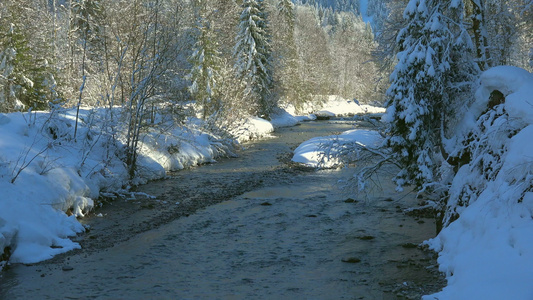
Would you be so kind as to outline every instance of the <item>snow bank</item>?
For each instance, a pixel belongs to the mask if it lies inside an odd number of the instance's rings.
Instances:
[[[231,152],[228,146],[212,135],[205,133],[198,129],[186,128],[175,128],[163,134],[157,131],[152,130],[146,134],[140,143],[139,148],[139,153],[141,156],[138,169],[139,175],[137,176],[145,181],[164,177],[167,171],[177,171],[192,166],[214,162],[216,157],[223,156]]]
[[[271,133],[275,130],[272,123],[264,119],[257,117],[248,117],[244,123],[235,130],[232,133],[240,143],[263,138],[272,137]]]
[[[298,122],[311,121],[313,121],[317,119],[316,115],[313,114],[308,112],[306,115],[301,115],[296,112],[296,108],[291,104],[287,104],[289,105],[282,105],[282,109],[289,114],[298,120]],[[306,110],[309,111],[313,111],[311,110]]]
[[[47,259],[80,246],[67,238],[85,230],[75,217],[82,217],[94,204],[93,200],[102,192],[119,190],[128,183],[128,173],[122,158],[124,154],[124,146],[120,141],[125,138],[120,136],[123,131],[119,123],[114,124],[118,137],[118,142],[107,132],[111,127],[103,125],[110,110],[98,109],[81,109],[76,140],[73,135],[75,111],[0,114],[0,188],[2,195],[0,202],[0,256],[6,247],[12,248],[11,262],[33,263]],[[190,124],[190,127],[166,126],[149,128],[139,143],[139,153],[136,183],[164,177],[167,170],[176,170],[196,164],[213,161],[217,156],[227,154],[230,150],[226,143]],[[116,120],[120,120],[120,109],[113,110]],[[162,127],[171,129],[161,132]]]
[[[84,216],[94,205],[93,199],[98,198],[101,193],[118,191],[130,181],[124,161],[125,130],[120,108],[109,110],[103,109],[81,108],[76,140],[74,135],[75,110],[45,112],[0,114],[0,189],[3,193],[0,202],[0,256],[8,246],[12,249],[11,262],[36,263],[80,246],[68,238],[85,230],[75,218]],[[177,126],[170,120],[164,120],[163,115],[158,115],[154,126],[147,126],[139,142],[136,176],[132,183],[139,184],[164,177],[167,171],[174,171],[198,164],[213,162],[216,157],[231,154],[231,141],[225,141],[212,134],[202,130],[201,121],[190,118],[185,126]],[[272,122],[255,117],[248,118],[233,134],[239,142],[270,137],[275,127],[292,126],[303,120],[314,120],[314,115],[296,116],[283,109],[272,115]],[[340,140],[348,142],[350,138],[341,136]],[[109,122],[111,112],[114,122]],[[115,131],[114,137],[110,131]]]
[[[533,75],[524,70],[513,67],[496,67],[483,73],[480,79],[480,86],[476,94],[476,101],[466,115],[466,119],[459,127],[458,135],[466,135],[486,109],[490,93],[494,90],[500,90],[506,97],[502,112],[504,119],[491,118],[492,123],[485,122],[483,127],[490,139],[479,145],[504,150],[494,159],[494,154],[473,156],[474,161],[461,167],[452,184],[450,192],[452,198],[456,191],[469,186],[476,186],[474,180],[486,182],[476,184],[480,187],[479,196],[471,198],[468,206],[461,208],[459,218],[441,231],[437,237],[426,242],[432,249],[439,252],[439,269],[447,274],[448,284],[441,292],[423,298],[428,299],[533,299],[533,156],[531,151],[533,144]],[[476,173],[476,166],[489,163],[492,168],[483,171],[492,173],[487,181]]]
[[[531,97],[533,94],[533,87],[530,82],[533,82],[533,74],[521,68],[510,66],[497,66],[486,71],[480,76],[479,83],[479,87],[476,92],[474,102],[466,112],[463,117],[462,122],[458,125],[457,134],[463,136],[469,132],[472,127],[476,126],[476,121],[479,117],[487,108],[491,92],[495,90],[499,91],[504,95],[506,99],[504,104],[506,112],[512,117],[523,121],[529,124],[533,123],[532,115],[533,105],[533,101]]]
[[[300,119],[293,114],[289,113],[288,111],[284,109],[278,108],[271,116],[271,124],[272,124],[274,128],[288,127],[297,125],[300,121],[302,119]]]
[[[320,137],[313,138],[301,144],[294,150],[294,154],[292,160],[294,162],[303,164],[310,167],[318,167],[331,168],[341,163],[341,160],[338,155],[341,149],[342,148],[347,145],[356,145],[370,148],[379,146],[382,142],[382,136],[376,131],[355,129],[344,132],[339,135]]]
[[[386,109],[382,107],[378,107],[369,105],[362,105],[356,100],[347,100],[335,95],[329,95],[328,100],[319,111],[315,112],[316,116],[331,117],[345,117],[363,114],[383,114]]]
[[[369,105],[361,104],[355,99],[344,99],[337,95],[329,95],[325,101],[322,101],[305,103],[302,108],[297,110],[293,105],[282,105],[283,109],[300,121],[310,121],[315,120],[319,117],[348,117],[365,114],[372,114],[381,115],[386,112],[386,108]]]

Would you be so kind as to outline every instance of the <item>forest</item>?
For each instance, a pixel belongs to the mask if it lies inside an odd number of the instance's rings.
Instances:
[[[353,12],[334,11],[317,6],[295,5],[288,1],[168,1],[1,1],[0,70],[1,76],[0,111],[5,112],[51,109],[62,107],[122,107],[121,121],[127,120],[127,164],[134,167],[137,141],[142,129],[152,122],[156,113],[171,114],[178,123],[197,113],[214,130],[226,131],[248,115],[268,116],[280,101],[300,108],[305,101],[319,101],[331,93],[361,99],[366,102],[378,102],[382,100],[383,83],[377,84],[380,72],[371,55],[375,45],[371,27]]]
[[[531,156],[523,151],[531,146],[528,136],[533,120],[531,90],[533,66],[533,0],[108,0],[1,0],[0,5],[0,126],[7,124],[17,116],[27,124],[21,135],[29,139],[23,151],[14,155],[15,162],[0,147],[0,183],[8,187],[24,182],[21,176],[35,165],[40,175],[52,172],[58,158],[40,157],[55,149],[71,147],[80,153],[72,172],[80,177],[99,178],[98,192],[163,177],[164,173],[146,175],[147,159],[141,155],[145,141],[152,140],[171,154],[186,152],[174,134],[194,136],[210,153],[196,159],[201,164],[220,154],[232,156],[246,122],[251,118],[269,121],[289,109],[305,115],[310,107],[319,107],[334,95],[354,102],[387,108],[380,121],[381,146],[374,149],[346,143],[339,153],[348,164],[366,158],[365,165],[351,178],[353,191],[362,193],[375,182],[375,177],[387,164],[397,167],[392,177],[398,191],[412,188],[435,213],[441,233],[425,245],[441,254],[441,271],[452,277],[460,256],[450,241],[465,242],[468,229],[484,238],[487,225],[477,225],[484,204],[496,218],[485,222],[504,226],[531,228],[531,223],[517,223],[533,211],[533,180]],[[66,206],[81,207],[73,215],[83,216],[94,194],[81,193]],[[102,188],[106,179],[115,177],[117,164],[128,172],[119,185]],[[513,248],[522,241],[528,229],[509,237]],[[46,137],[46,141],[29,138],[36,131]],[[506,215],[508,207],[520,217]],[[172,161],[170,169],[183,163]],[[478,243],[484,247],[493,242]],[[445,290],[443,296],[453,299]],[[5,237],[0,246],[8,243]]]
[[[66,1],[8,1],[0,3],[0,111],[54,110],[63,107],[122,107],[120,118],[128,124],[126,140],[128,165],[134,165],[138,137],[158,113],[169,114],[179,122],[197,113],[212,130],[227,131],[245,116],[253,115],[267,118],[277,106],[289,104],[302,109],[304,102],[322,102],[328,94],[357,99],[363,103],[381,103],[387,106],[398,104],[392,98],[403,93],[418,80],[410,69],[393,69],[396,64],[432,74],[424,77],[424,86],[419,85],[420,98],[429,98],[421,114],[432,118],[415,124],[432,136],[434,146],[439,143],[438,130],[432,124],[443,124],[444,129],[451,127],[457,112],[472,99],[472,85],[480,72],[494,66],[513,65],[529,70],[533,59],[531,1],[522,0],[510,1],[485,0],[457,1],[342,1],[188,1],[181,0],[125,1],[70,0]],[[432,48],[433,54],[424,62],[411,62],[408,57]],[[418,2],[424,6],[424,13],[413,10]],[[403,130],[401,124],[394,124],[394,130]],[[372,18],[372,23],[364,23],[363,17]],[[396,107],[398,113],[407,106]]]

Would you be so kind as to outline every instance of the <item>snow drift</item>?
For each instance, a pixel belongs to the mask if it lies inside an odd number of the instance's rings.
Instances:
[[[33,263],[47,259],[80,246],[67,238],[85,230],[75,217],[83,217],[94,205],[93,199],[98,198],[101,192],[121,190],[129,181],[127,169],[123,161],[124,146],[120,132],[120,124],[108,121],[109,109],[81,109],[76,139],[74,135],[74,110],[44,112],[0,114],[0,188],[2,195],[0,202],[0,256],[7,247],[12,248],[10,262]],[[189,166],[212,161],[217,157],[231,153],[231,143],[225,142],[191,124],[187,126],[172,126],[163,131],[159,128],[149,128],[140,141],[137,174],[133,182],[137,184],[166,176],[166,171],[178,170]],[[107,131],[111,125],[117,127],[118,141]],[[120,119],[120,109],[112,112]]]
[[[386,109],[382,107],[372,106],[373,105],[360,104],[357,100],[353,99],[344,99],[341,97],[334,95],[330,95],[327,102],[322,106],[323,107],[314,113],[318,116],[329,117],[347,117],[356,115],[367,114],[381,114],[385,113]]]
[[[503,66],[490,69],[482,74],[474,103],[466,113],[463,121],[458,127],[456,137],[448,142],[447,149],[457,152],[468,146],[471,152],[471,161],[460,168],[451,185],[447,213],[457,213],[458,219],[442,230],[437,237],[426,242],[433,250],[439,251],[439,269],[447,275],[448,286],[438,293],[423,298],[426,299],[533,299],[533,187],[533,102],[533,75],[526,71],[515,67]],[[501,91],[505,98],[505,102],[487,110],[490,93],[495,90]]]
[[[342,163],[341,154],[340,152],[348,145],[351,147],[365,147],[376,148],[382,143],[383,139],[381,135],[376,131],[370,130],[355,129],[353,130],[346,131],[338,135],[327,136],[323,137],[317,137],[309,140],[299,145],[294,151],[292,161],[298,163],[311,167],[332,168]]]

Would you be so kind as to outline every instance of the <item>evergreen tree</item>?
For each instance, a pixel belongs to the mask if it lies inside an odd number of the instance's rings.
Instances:
[[[236,61],[235,67],[238,78],[245,84],[245,96],[250,100],[252,105],[257,105],[256,113],[260,116],[268,116],[273,108],[276,104],[271,96],[272,82],[272,52],[270,42],[270,35],[268,31],[268,23],[263,0],[244,0],[242,6],[243,10],[240,16],[240,22],[234,50],[234,54]]]
[[[218,97],[218,82],[222,82],[219,79],[220,59],[215,40],[210,24],[206,21],[200,20],[198,27],[199,34],[190,59],[192,66],[190,77],[191,82],[190,91],[193,96],[202,109],[202,118],[205,120],[212,114],[220,109],[220,103]]]
[[[450,68],[446,74],[445,79],[445,90],[442,96],[444,105],[442,113],[443,117],[442,123],[444,124],[443,132],[446,136],[451,134],[450,129],[454,127],[459,119],[462,118],[462,113],[470,103],[472,96],[472,87],[480,71],[478,64],[475,61],[473,43],[464,22],[464,15],[465,9],[463,1],[453,1],[451,5],[443,6],[446,17],[447,24],[447,28],[454,38],[450,45],[449,58]]]
[[[283,95],[288,103],[292,103],[296,108],[300,108],[305,101],[309,99],[307,94],[304,90],[302,80],[298,71],[300,67],[298,60],[298,53],[294,34],[296,17],[294,4],[289,0],[279,0],[277,6],[277,14],[279,19],[275,33],[275,51],[277,55],[276,72],[276,85],[280,88]]]
[[[292,37],[293,33],[290,30],[294,30],[295,14],[294,9],[295,9],[294,5],[291,0],[279,0],[277,6],[279,14],[282,15],[286,23],[288,28],[288,32]]]
[[[29,47],[27,38],[17,25],[11,23],[7,29],[7,34],[0,36],[0,87],[2,95],[0,98],[0,108],[5,111],[19,110],[28,108],[39,109],[43,109],[47,108],[48,102],[57,99],[57,94],[54,89],[56,83],[47,61],[34,55]]]
[[[394,178],[399,187],[410,183],[422,188],[427,183],[433,182],[436,169],[434,158],[435,149],[441,145],[441,139],[442,112],[449,104],[444,102],[447,83],[446,79],[450,66],[453,37],[444,21],[445,17],[441,13],[442,6],[432,0],[411,0],[405,9],[404,16],[407,21],[407,26],[399,32],[398,39],[401,50],[398,54],[398,62],[391,76],[391,85],[387,92],[388,100],[385,119],[389,124],[387,143],[392,149],[393,157],[403,169]]]
[[[17,108],[22,108],[23,104],[18,100],[16,99],[14,87],[12,83],[13,78],[14,64],[16,53],[15,49],[11,47],[7,47],[0,50],[0,111],[11,111]],[[9,30],[13,30],[12,28]]]
[[[76,34],[81,43],[83,48],[85,43],[87,43],[86,47],[88,48],[87,54],[90,56],[95,57],[102,51],[103,46],[101,24],[103,21],[104,16],[102,7],[99,0],[74,0],[72,3],[72,16],[71,25],[72,29]]]

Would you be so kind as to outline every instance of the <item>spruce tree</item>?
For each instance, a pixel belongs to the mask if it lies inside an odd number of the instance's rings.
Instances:
[[[276,46],[275,50],[277,59],[276,64],[276,82],[287,102],[293,104],[296,108],[300,108],[304,102],[308,100],[309,96],[304,90],[302,80],[299,71],[298,53],[294,34],[296,17],[294,4],[289,0],[279,0],[277,6],[277,12],[279,17],[278,26],[275,30],[275,36]]]
[[[15,93],[13,84],[11,82],[13,78],[12,74],[14,70],[14,63],[16,52],[12,47],[7,47],[3,49],[0,49],[0,112],[11,111],[18,107],[22,108],[22,103],[15,99]]]
[[[96,60],[100,59],[99,55],[102,53],[103,48],[102,25],[104,17],[104,10],[99,0],[74,0],[72,3],[72,15],[71,26],[84,50],[89,58]]]
[[[276,104],[271,97],[272,81],[272,52],[270,42],[270,35],[268,31],[268,24],[267,15],[265,11],[263,0],[244,0],[242,6],[243,10],[239,18],[240,22],[234,50],[234,55],[236,60],[235,67],[238,78],[245,84],[245,95],[253,106],[257,106],[255,113],[259,116],[268,116]]]
[[[55,82],[54,77],[46,60],[35,55],[29,47],[28,40],[23,29],[12,23],[8,25],[6,34],[0,37],[0,87],[2,95],[0,101],[4,101],[0,105],[0,109],[7,111],[21,110],[29,108],[36,109],[44,109],[48,108],[48,102],[57,99],[58,95],[54,90]]]
[[[292,30],[294,29],[295,21],[295,9],[294,5],[291,0],[279,0],[277,6],[279,14],[282,15],[287,24],[288,28],[288,29]],[[292,33],[291,36],[293,35]]]
[[[210,24],[204,20],[200,20],[198,27],[198,37],[193,49],[193,53],[189,59],[192,65],[190,76],[191,84],[189,89],[194,98],[197,102],[202,110],[202,117],[205,121],[211,115],[219,110],[221,105],[218,96],[218,82],[222,82],[219,78],[219,73],[221,61],[213,33]]]
[[[398,55],[398,62],[391,76],[391,85],[387,92],[388,100],[387,104],[388,108],[384,120],[389,122],[387,143],[393,151],[393,157],[403,169],[394,177],[398,186],[413,184],[420,188],[426,184],[433,182],[436,169],[434,158],[435,151],[441,144],[442,111],[447,107],[449,103],[444,103],[447,83],[446,79],[450,66],[450,59],[453,39],[441,13],[441,6],[435,1],[427,0],[410,0],[404,12],[404,17],[407,21],[407,26],[400,31],[397,40],[400,46],[400,51]]]

